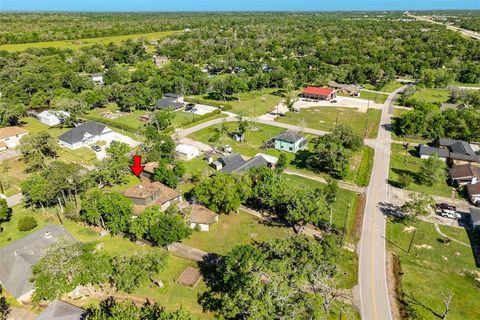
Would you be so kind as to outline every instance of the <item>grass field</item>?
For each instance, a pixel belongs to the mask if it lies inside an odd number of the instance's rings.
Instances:
[[[392,184],[395,184],[398,180],[400,172],[410,175],[415,178],[416,174],[419,172],[423,160],[416,156],[416,149],[413,147],[409,147],[406,158],[405,155],[405,150],[402,144],[392,144],[391,150],[390,171],[389,178]],[[451,197],[452,193],[452,188],[447,184],[445,175],[445,181],[439,183],[432,186],[428,186],[420,185],[415,181],[406,188],[407,189],[413,191],[429,193],[429,194],[447,197]]]
[[[222,105],[228,105],[232,106],[231,112],[236,113],[243,113],[248,116],[259,116],[273,111],[275,106],[280,103],[283,98],[280,94],[276,94],[277,89],[265,89],[261,91],[254,91],[238,94],[240,95],[234,97],[234,100],[228,101],[213,100],[200,96],[193,97],[193,100],[198,100],[205,104]],[[186,98],[187,102],[188,98]]]
[[[367,138],[375,138],[378,133],[378,128],[381,115],[381,110],[373,109],[369,109],[367,113],[359,112],[358,109],[350,108],[322,107],[315,107],[311,108],[302,108],[299,113],[288,112],[285,116],[278,118],[278,122],[286,123],[295,125],[299,125],[304,122],[305,127],[327,131],[331,131],[335,128],[338,115],[338,124],[350,126],[355,133],[363,137],[366,135]]]
[[[429,103],[433,103],[440,104],[449,100],[450,95],[450,91],[447,89],[443,89],[423,88],[418,88],[417,92],[411,96],[417,100]]]
[[[97,44],[102,44],[117,43],[131,39],[136,39],[155,40],[172,35],[180,31],[164,31],[160,32],[125,35],[104,37],[69,40],[54,41],[30,43],[16,44],[5,44],[0,46],[0,50],[15,51],[23,51],[30,48],[50,48],[50,47],[62,49],[77,49],[86,46]]]
[[[17,159],[10,159],[6,160],[0,161],[0,185],[1,183],[0,193],[4,193],[7,197],[11,196],[20,192],[20,186],[21,182],[25,179],[27,175],[25,172],[25,163]]]
[[[404,229],[410,225],[388,222],[387,227],[387,241],[389,249],[399,255],[403,274],[402,279],[402,287],[405,295],[405,299],[417,314],[417,319],[438,319],[433,312],[440,314],[444,312],[443,295],[449,289],[454,293],[448,320],[480,319],[480,311],[477,307],[480,294],[480,287],[469,275],[472,270],[478,272],[471,249],[451,241],[448,245],[438,240],[442,238],[435,230],[433,224],[425,222],[414,223],[413,226],[417,229],[412,248],[409,254],[407,252],[412,235]],[[442,231],[449,230],[445,233],[458,232],[457,239],[464,241],[468,238],[465,230],[446,226],[442,226]]]
[[[379,91],[384,92],[390,93],[404,85],[400,82],[394,81],[388,83],[379,89],[377,90],[376,89],[373,85],[368,84],[364,85],[365,90],[366,89]]]
[[[382,104],[384,103],[388,96],[387,94],[384,94],[366,91],[364,90],[360,90],[360,97],[358,98],[362,99],[374,101],[375,103]]]
[[[373,168],[374,154],[374,149],[367,146],[363,146],[362,152],[358,152],[354,154],[350,163],[350,168],[349,173],[346,179],[347,180],[355,182],[358,186],[368,186],[370,181],[371,173]]]

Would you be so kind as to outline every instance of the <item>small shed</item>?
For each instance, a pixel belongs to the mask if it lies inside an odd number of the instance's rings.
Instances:
[[[189,215],[190,228],[199,228],[200,231],[209,231],[209,226],[218,221],[218,215],[214,212],[210,210],[203,206],[195,204],[190,207],[191,211]]]
[[[222,169],[223,165],[220,161],[216,160],[217,161],[213,161],[211,164],[212,167],[216,170],[217,170],[217,171]]]
[[[186,286],[192,288],[196,287],[200,281],[200,280],[202,276],[199,270],[196,269],[191,267],[187,267],[177,279],[176,281],[181,285]]]
[[[178,157],[182,160],[184,160],[188,161],[193,159],[199,156],[200,152],[198,148],[196,147],[184,144],[180,144],[176,146],[176,153]]]

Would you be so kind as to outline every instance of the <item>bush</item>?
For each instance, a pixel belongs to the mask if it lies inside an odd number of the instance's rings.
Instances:
[[[38,225],[37,221],[33,217],[29,216],[21,218],[18,222],[18,230],[21,231],[29,231],[33,229]]]

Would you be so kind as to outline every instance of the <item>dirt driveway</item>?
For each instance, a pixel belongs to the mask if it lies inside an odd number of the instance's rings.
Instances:
[[[97,152],[95,152],[98,160],[103,160],[106,156],[106,148],[108,148],[114,140],[115,141],[120,142],[128,144],[132,148],[137,146],[141,143],[125,135],[121,134],[117,132],[113,132],[113,134],[108,138],[103,140],[107,143],[105,145],[101,147],[101,151]]]

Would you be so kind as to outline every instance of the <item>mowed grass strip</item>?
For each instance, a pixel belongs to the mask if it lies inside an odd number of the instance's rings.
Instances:
[[[5,44],[0,46],[0,50],[13,51],[23,51],[32,48],[47,48],[70,49],[76,49],[87,46],[97,44],[119,43],[130,39],[133,40],[137,39],[156,40],[181,32],[182,31],[165,31],[161,32],[124,35],[82,39],[53,41],[29,43],[13,44]]]
[[[454,294],[448,315],[449,320],[480,319],[480,311],[477,307],[480,294],[480,287],[472,275],[472,271],[477,274],[480,270],[476,267],[472,249],[451,241],[447,244],[442,242],[443,237],[436,232],[433,224],[425,222],[419,222],[411,224],[406,224],[387,222],[387,241],[388,249],[399,255],[402,272],[402,287],[406,300],[415,311],[418,319],[437,319],[433,312],[441,314],[445,311],[443,303],[445,293],[450,289]],[[448,226],[441,226],[442,231],[448,234],[458,233],[457,239],[464,241],[468,236],[465,230]],[[410,227],[417,228],[410,253],[407,253],[413,235]]]
[[[337,125],[345,125],[351,127],[354,132],[362,137],[373,138],[377,137],[379,123],[381,115],[381,110],[373,109],[369,109],[368,112],[360,112],[355,108],[329,107],[313,107],[311,108],[303,108],[297,113],[288,112],[285,116],[277,118],[278,122],[302,126],[309,128],[326,131],[333,131]]]

